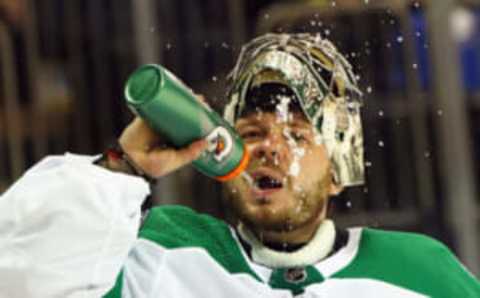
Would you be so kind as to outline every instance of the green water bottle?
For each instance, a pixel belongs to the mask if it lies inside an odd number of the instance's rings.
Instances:
[[[166,69],[159,65],[150,64],[139,67],[128,79],[125,90],[125,96],[127,104],[135,113],[143,119],[157,132],[178,148],[186,146],[197,139],[206,138],[209,144],[207,149],[198,159],[193,162],[194,167],[206,175],[221,181],[227,181],[239,175],[247,167],[249,156],[242,140],[233,128],[219,115],[207,105],[197,100],[194,94],[182,82]]]

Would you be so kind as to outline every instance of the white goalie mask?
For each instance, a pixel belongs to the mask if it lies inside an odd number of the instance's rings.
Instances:
[[[363,136],[360,115],[363,93],[359,90],[357,80],[348,61],[341,55],[331,42],[317,35],[305,34],[267,34],[255,39],[243,47],[235,67],[230,74],[231,85],[228,95],[228,103],[225,107],[224,118],[233,125],[242,112],[248,100],[247,95],[250,88],[266,83],[275,83],[284,85],[293,91],[305,115],[316,129],[326,147],[332,164],[333,174],[336,182],[344,187],[364,184],[364,165]]]

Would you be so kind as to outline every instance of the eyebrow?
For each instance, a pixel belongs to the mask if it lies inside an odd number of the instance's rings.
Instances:
[[[261,128],[263,124],[262,122],[256,119],[252,119],[250,120],[244,120],[244,122],[237,125],[236,130],[240,130],[252,127]],[[293,121],[288,125],[294,129],[307,130],[313,130],[313,128],[311,124],[304,121]]]
[[[301,121],[300,120],[296,121],[294,119],[290,125],[294,127],[309,129],[309,128],[313,127],[309,122]]]
[[[256,126],[261,122],[255,119],[250,119],[248,120],[239,120],[240,124],[235,125],[237,126],[236,129],[240,129],[251,126]]]

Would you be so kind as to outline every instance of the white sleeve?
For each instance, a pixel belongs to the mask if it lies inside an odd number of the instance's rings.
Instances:
[[[92,164],[92,157],[67,154],[63,156],[54,156],[46,158],[24,174],[25,175],[0,197],[0,298],[65,297],[99,297],[106,293],[113,285],[117,276],[136,237],[140,221],[140,206],[149,192],[148,184],[141,178],[113,172]]]

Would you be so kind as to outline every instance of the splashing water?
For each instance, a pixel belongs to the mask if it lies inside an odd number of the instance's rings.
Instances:
[[[290,166],[289,170],[289,174],[296,177],[297,176],[299,175],[301,168],[299,162],[305,154],[305,149],[303,148],[293,148],[293,152],[294,160]]]
[[[250,185],[248,186],[254,187],[255,185],[254,179],[246,172],[245,171],[241,173],[241,177]]]
[[[314,143],[317,145],[322,145],[324,143],[323,136],[319,133],[315,131],[314,139]]]
[[[289,105],[291,101],[291,98],[287,96],[278,96],[279,101],[280,101],[276,106],[276,110],[277,118],[278,122],[287,122],[289,117]]]

